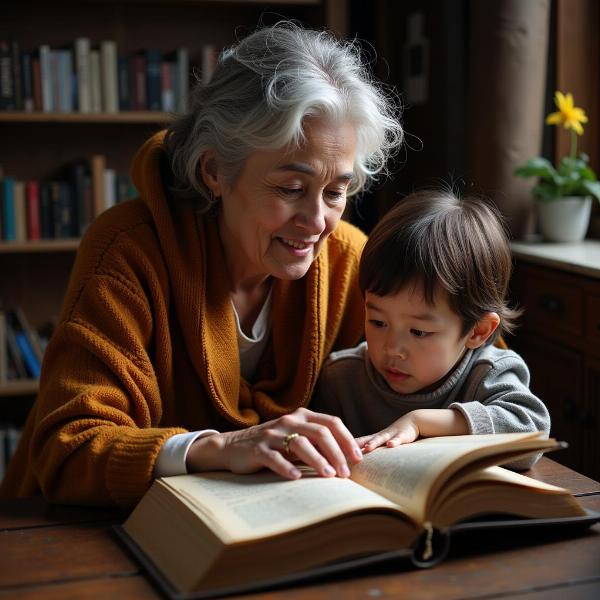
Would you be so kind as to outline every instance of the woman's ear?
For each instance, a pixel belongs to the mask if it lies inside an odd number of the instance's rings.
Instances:
[[[494,332],[500,324],[500,318],[498,314],[494,312],[489,312],[484,314],[481,318],[470,331],[465,342],[465,347],[473,349],[478,348],[483,345]]]
[[[200,169],[203,180],[205,184],[209,189],[214,197],[217,198],[221,196],[221,184],[218,169],[218,164],[216,154],[213,150],[206,150],[200,158]]]

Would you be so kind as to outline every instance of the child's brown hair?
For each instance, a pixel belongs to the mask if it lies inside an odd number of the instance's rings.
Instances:
[[[508,238],[500,214],[492,205],[477,197],[459,198],[449,191],[424,190],[409,195],[390,210],[372,231],[363,251],[360,265],[359,282],[363,294],[368,291],[379,296],[395,294],[408,285],[420,285],[426,301],[432,304],[437,288],[446,291],[451,309],[463,320],[463,334],[467,333],[486,312],[496,312],[500,318],[500,325],[487,342],[492,343],[500,335],[514,330],[514,321],[521,312],[507,307],[507,293],[512,267],[512,258]]]

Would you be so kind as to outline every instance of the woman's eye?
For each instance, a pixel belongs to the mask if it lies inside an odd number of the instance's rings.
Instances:
[[[282,186],[278,186],[277,191],[281,194],[287,196],[293,196],[302,193],[302,189],[300,188],[291,188]]]
[[[412,335],[419,338],[423,338],[429,335],[431,333],[416,329],[411,329],[410,331]]]
[[[345,191],[337,190],[325,190],[325,195],[329,198],[333,200],[341,200],[345,198]]]

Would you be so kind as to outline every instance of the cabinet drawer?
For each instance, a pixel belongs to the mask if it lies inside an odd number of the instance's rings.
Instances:
[[[593,343],[600,344],[600,296],[589,295],[586,297],[585,320],[585,334],[587,339]]]
[[[560,277],[532,274],[526,284],[524,324],[551,336],[555,333],[560,333],[581,336],[583,332],[583,316],[584,294],[583,289]]]

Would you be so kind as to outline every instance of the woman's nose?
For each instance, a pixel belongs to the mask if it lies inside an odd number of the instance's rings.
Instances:
[[[295,218],[296,225],[304,229],[309,233],[313,235],[319,235],[325,230],[326,222],[325,213],[326,209],[321,195],[315,198],[305,198]]]

